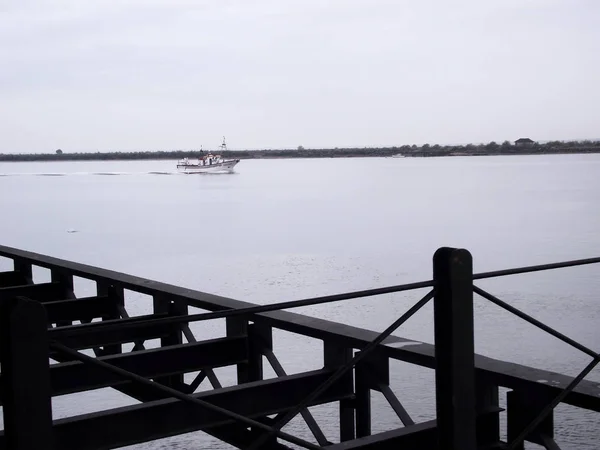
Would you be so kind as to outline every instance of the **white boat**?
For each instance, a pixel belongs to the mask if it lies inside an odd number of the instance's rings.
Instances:
[[[177,166],[178,171],[188,174],[205,173],[233,173],[233,169],[240,161],[240,159],[232,159],[226,160],[222,158],[220,154],[214,154],[209,152],[208,154],[198,158],[197,162],[190,161],[188,158],[184,158],[178,161]],[[225,136],[223,138],[223,142],[220,146],[220,150],[222,151],[226,150]]]

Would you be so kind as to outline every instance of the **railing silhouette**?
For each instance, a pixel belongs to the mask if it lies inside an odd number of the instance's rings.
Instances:
[[[600,412],[600,389],[583,379],[600,361],[600,355],[473,284],[476,280],[599,263],[600,258],[594,258],[473,274],[471,253],[462,249],[440,248],[433,257],[433,280],[265,305],[255,305],[107,270],[1,246],[0,255],[15,261],[13,271],[0,273],[0,308],[1,382],[5,429],[0,435],[0,449],[110,448],[200,429],[243,449],[286,448],[278,439],[309,449],[425,448],[472,450],[482,448],[522,449],[527,440],[551,449],[559,448],[553,437],[553,409],[561,402]],[[594,358],[575,378],[474,355],[473,298],[475,293]],[[425,288],[432,289],[380,334],[374,332],[288,312],[281,310]],[[436,420],[416,424],[389,387],[389,358],[435,369]],[[110,386],[140,400],[142,404],[92,415],[52,421],[51,396]],[[273,327],[324,341],[324,369],[287,376],[272,349]],[[434,345],[392,346],[407,341],[391,334],[432,299],[434,303]],[[380,390],[406,427],[371,435],[370,391]],[[307,407],[333,401],[340,404],[340,444],[329,442]],[[227,338],[198,342],[189,327],[189,323],[226,318]],[[124,289],[153,296],[154,314],[129,318],[125,306]],[[282,427],[301,414],[318,444],[282,432]],[[512,389],[507,395],[508,443],[500,441],[498,386]],[[222,388],[212,368],[237,365],[238,388]],[[97,296],[75,299],[73,276],[97,282]],[[33,284],[32,266],[51,269],[51,283]],[[263,381],[262,355],[266,358],[279,378]],[[145,339],[161,338],[161,349],[145,350]],[[200,394],[193,393],[206,378],[215,390]],[[154,429],[140,429],[139,419],[156,421]],[[184,383],[183,374],[200,370],[191,384]],[[550,377],[561,379],[555,386],[536,381]],[[123,354],[122,343],[134,342],[134,350]],[[210,311],[188,315],[188,306]],[[90,357],[77,350],[92,348],[97,357]],[[100,427],[108,427],[113,433],[104,433]],[[49,367],[49,357],[59,362]]]

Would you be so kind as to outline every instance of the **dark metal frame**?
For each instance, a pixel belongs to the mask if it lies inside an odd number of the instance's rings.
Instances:
[[[473,285],[474,280],[597,263],[599,258],[473,274],[471,254],[466,250],[442,248],[434,254],[434,280],[260,306],[12,248],[0,246],[0,255],[14,260],[14,271],[0,273],[0,308],[1,400],[4,407],[5,431],[0,434],[0,448],[109,448],[199,429],[242,449],[286,448],[278,439],[307,448],[417,448],[472,449],[504,446],[499,437],[498,387],[510,388],[508,399],[508,448],[520,449],[526,439],[552,449],[558,448],[553,439],[553,409],[561,402],[600,412],[600,401],[595,384],[582,380],[600,361],[600,355]],[[473,292],[595,358],[576,378],[474,355],[473,336]],[[434,288],[381,334],[280,310],[424,288]],[[437,420],[431,423],[416,424],[389,387],[389,358],[435,369]],[[143,404],[52,422],[50,397],[109,385],[139,400]],[[278,328],[324,341],[324,369],[288,377],[272,350],[272,328]],[[413,342],[407,346],[395,346],[409,341],[390,335],[433,297],[434,307],[435,346]],[[370,390],[380,390],[406,427],[371,436]],[[333,401],[340,404],[340,444],[329,443],[307,407]],[[227,323],[227,337],[198,343],[189,328],[191,322],[224,318]],[[154,314],[129,318],[125,306],[125,289],[153,296]],[[299,413],[304,418],[317,444],[293,436],[280,430]],[[229,365],[237,365],[238,387],[223,388],[212,369]],[[73,276],[97,282],[97,296],[75,299]],[[33,284],[32,265],[51,269],[51,283]],[[278,378],[263,381],[262,356],[271,364]],[[160,349],[145,350],[145,339],[161,338]],[[193,394],[206,377],[215,390]],[[113,434],[98,436],[92,432],[96,426],[111,427]],[[183,374],[201,370],[191,385],[184,383]],[[156,427],[134,425],[139,421],[160,420]],[[188,305],[210,311],[202,314],[188,314]],[[123,354],[122,343],[135,342],[133,352]],[[96,357],[89,357],[76,350],[93,347]],[[535,381],[550,378],[560,381],[553,386]],[[61,362],[48,367],[48,357]],[[33,407],[39,414],[27,414]]]

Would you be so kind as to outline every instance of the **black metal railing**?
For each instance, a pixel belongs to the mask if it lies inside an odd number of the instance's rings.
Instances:
[[[369,389],[380,389],[407,428],[416,426],[385,380],[380,380],[364,368],[378,365],[385,368],[388,359],[399,359],[436,369],[437,440],[446,449],[474,449],[483,444],[499,442],[497,387],[513,387],[509,401],[509,449],[521,448],[525,439],[550,448],[557,448],[552,432],[548,430],[548,418],[559,403],[565,402],[600,411],[600,399],[591,395],[592,385],[581,381],[600,361],[597,353],[474,285],[472,281],[484,279],[600,263],[600,257],[473,274],[471,254],[464,250],[443,248],[434,255],[434,280],[264,305],[254,305],[106,270],[0,246],[0,255],[13,259],[15,270],[31,286],[33,265],[51,269],[53,282],[73,297],[73,275],[98,282],[98,294],[107,293],[118,299],[116,310],[102,316],[102,322],[91,323],[91,318],[76,326],[69,322],[53,328],[38,331],[41,343],[28,363],[15,353],[17,329],[9,321],[20,316],[24,327],[28,316],[46,313],[45,303],[20,297],[10,302],[6,300],[23,291],[22,285],[1,289],[3,331],[2,374],[6,440],[36,438],[18,424],[31,422],[18,414],[27,408],[19,407],[17,397],[7,392],[17,383],[16,374],[24,375],[38,355],[38,366],[43,358],[44,346],[64,358],[90,364],[152,392],[209,410],[259,432],[245,442],[243,448],[254,450],[279,438],[305,448],[319,448],[330,445],[307,409],[339,381],[356,372],[356,383],[353,404],[340,400],[344,414],[339,413],[342,441],[370,435],[370,408],[357,408],[361,403],[364,407]],[[175,327],[191,342],[196,342],[189,328],[189,323],[223,318],[228,321],[228,335],[256,336],[256,330],[269,334],[271,328],[278,328],[321,339],[326,343],[325,366],[331,369],[323,380],[293,407],[282,411],[273,421],[255,420],[190,395],[206,377],[216,389],[221,387],[211,368],[203,369],[187,389],[171,380],[158,382],[97,358],[90,357],[67,345],[97,334],[125,333],[129,339],[141,330],[158,330],[164,345],[183,343],[165,330]],[[578,376],[559,386],[543,386],[531,380],[513,375],[475,360],[473,337],[473,293],[492,302],[594,358]],[[281,310],[426,288],[433,288],[383,332],[377,333],[337,324],[328,327],[329,322],[282,311]],[[390,348],[382,344],[397,338],[391,334],[433,298],[434,300],[435,347],[423,344],[416,348]],[[123,289],[152,295],[155,301],[155,314],[128,318],[124,304]],[[319,446],[281,431],[282,427],[299,414],[303,415]],[[279,377],[286,375],[268,343],[254,338],[250,348],[260,357],[265,355]],[[246,382],[261,378],[262,366],[255,359],[243,367],[238,363],[238,380]],[[532,406],[523,400],[528,394],[517,386],[527,385],[539,401]],[[104,347],[105,354],[120,353],[120,343]],[[207,309],[211,312],[187,315],[187,306]],[[328,345],[345,352],[345,358],[333,357]],[[141,338],[135,342],[134,351],[145,348]],[[52,427],[51,413],[49,425],[47,416],[37,419]],[[53,432],[47,430],[36,435],[50,437]],[[251,376],[241,375],[244,370],[255,373]],[[400,442],[405,436],[399,433],[395,438]],[[38,320],[33,322],[46,324],[47,318]],[[19,308],[29,311],[27,315],[22,315]],[[346,353],[354,349],[360,350],[355,354]]]

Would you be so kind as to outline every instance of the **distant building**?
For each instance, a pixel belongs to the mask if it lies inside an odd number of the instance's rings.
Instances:
[[[530,146],[535,143],[534,142],[534,141],[529,138],[520,138],[515,141],[515,146],[519,146],[526,147]]]

